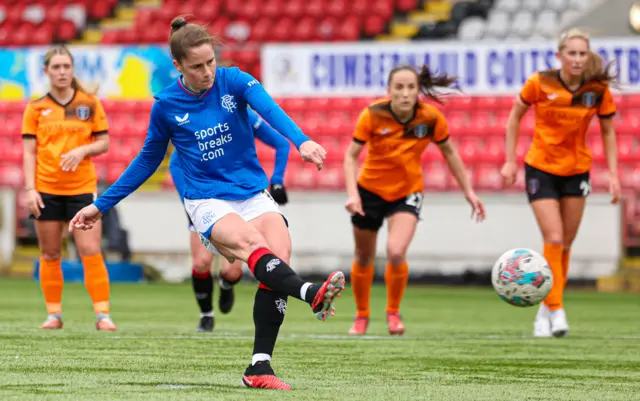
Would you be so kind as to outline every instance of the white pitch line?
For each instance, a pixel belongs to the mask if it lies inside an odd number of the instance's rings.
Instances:
[[[365,340],[382,340],[397,341],[402,340],[406,341],[411,340],[471,340],[475,339],[484,340],[526,339],[533,339],[534,337],[530,335],[461,335],[407,336],[385,336],[367,335],[359,336],[328,334],[292,334],[279,337],[279,340],[305,339],[348,340],[358,341]],[[253,340],[254,336],[248,336],[229,333],[217,333],[209,335],[185,335],[163,336],[109,336],[104,339],[174,339],[215,340],[219,339],[230,340],[236,339],[241,340]],[[593,339],[602,340],[625,339],[640,339],[640,335],[625,335],[623,336],[595,337],[578,337],[578,339]]]

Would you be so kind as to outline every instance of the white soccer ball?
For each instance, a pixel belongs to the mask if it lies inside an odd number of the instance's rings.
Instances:
[[[495,263],[492,269],[492,285],[500,297],[509,304],[520,307],[528,307],[536,305],[543,301],[551,289],[553,282],[552,272],[545,258],[533,250],[522,248],[516,248],[508,251],[501,255]]]

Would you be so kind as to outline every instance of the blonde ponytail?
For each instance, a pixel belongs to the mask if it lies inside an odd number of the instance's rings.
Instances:
[[[73,76],[71,83],[71,87],[75,90],[79,90],[84,92],[92,96],[98,95],[97,94],[99,90],[99,85],[97,84],[89,86],[86,86],[81,83],[79,79],[75,76]]]

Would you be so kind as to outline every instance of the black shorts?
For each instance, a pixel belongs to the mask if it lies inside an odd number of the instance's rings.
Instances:
[[[64,195],[57,195],[42,193],[40,193],[45,207],[40,210],[41,215],[36,219],[40,221],[69,221],[83,208],[93,203],[96,198],[96,194]],[[32,214],[30,218],[35,218]]]
[[[545,172],[535,168],[525,163],[525,178],[527,195],[530,202],[539,199],[560,199],[564,197],[587,197],[591,192],[590,174],[587,172],[570,176],[560,176]]]
[[[382,226],[384,219],[398,212],[408,212],[413,214],[419,218],[424,196],[421,192],[414,193],[394,201],[387,201],[376,194],[363,188],[358,185],[359,194],[361,198],[364,216],[358,214],[352,215],[351,220],[352,224],[359,229],[377,231]]]

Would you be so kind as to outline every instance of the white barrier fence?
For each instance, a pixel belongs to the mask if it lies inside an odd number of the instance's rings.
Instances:
[[[473,42],[467,41],[406,42],[405,43],[381,42],[329,43],[307,44],[270,44],[262,47],[261,62],[262,84],[275,97],[329,97],[382,96],[386,94],[387,76],[390,69],[399,64],[408,64],[416,66],[427,64],[429,68],[459,77],[459,85],[465,94],[482,95],[515,95],[529,76],[538,71],[558,67],[555,55],[558,44],[554,41],[501,42],[483,41]],[[592,38],[591,48],[601,54],[606,61],[615,61],[624,92],[640,92],[640,51],[637,37]]]

